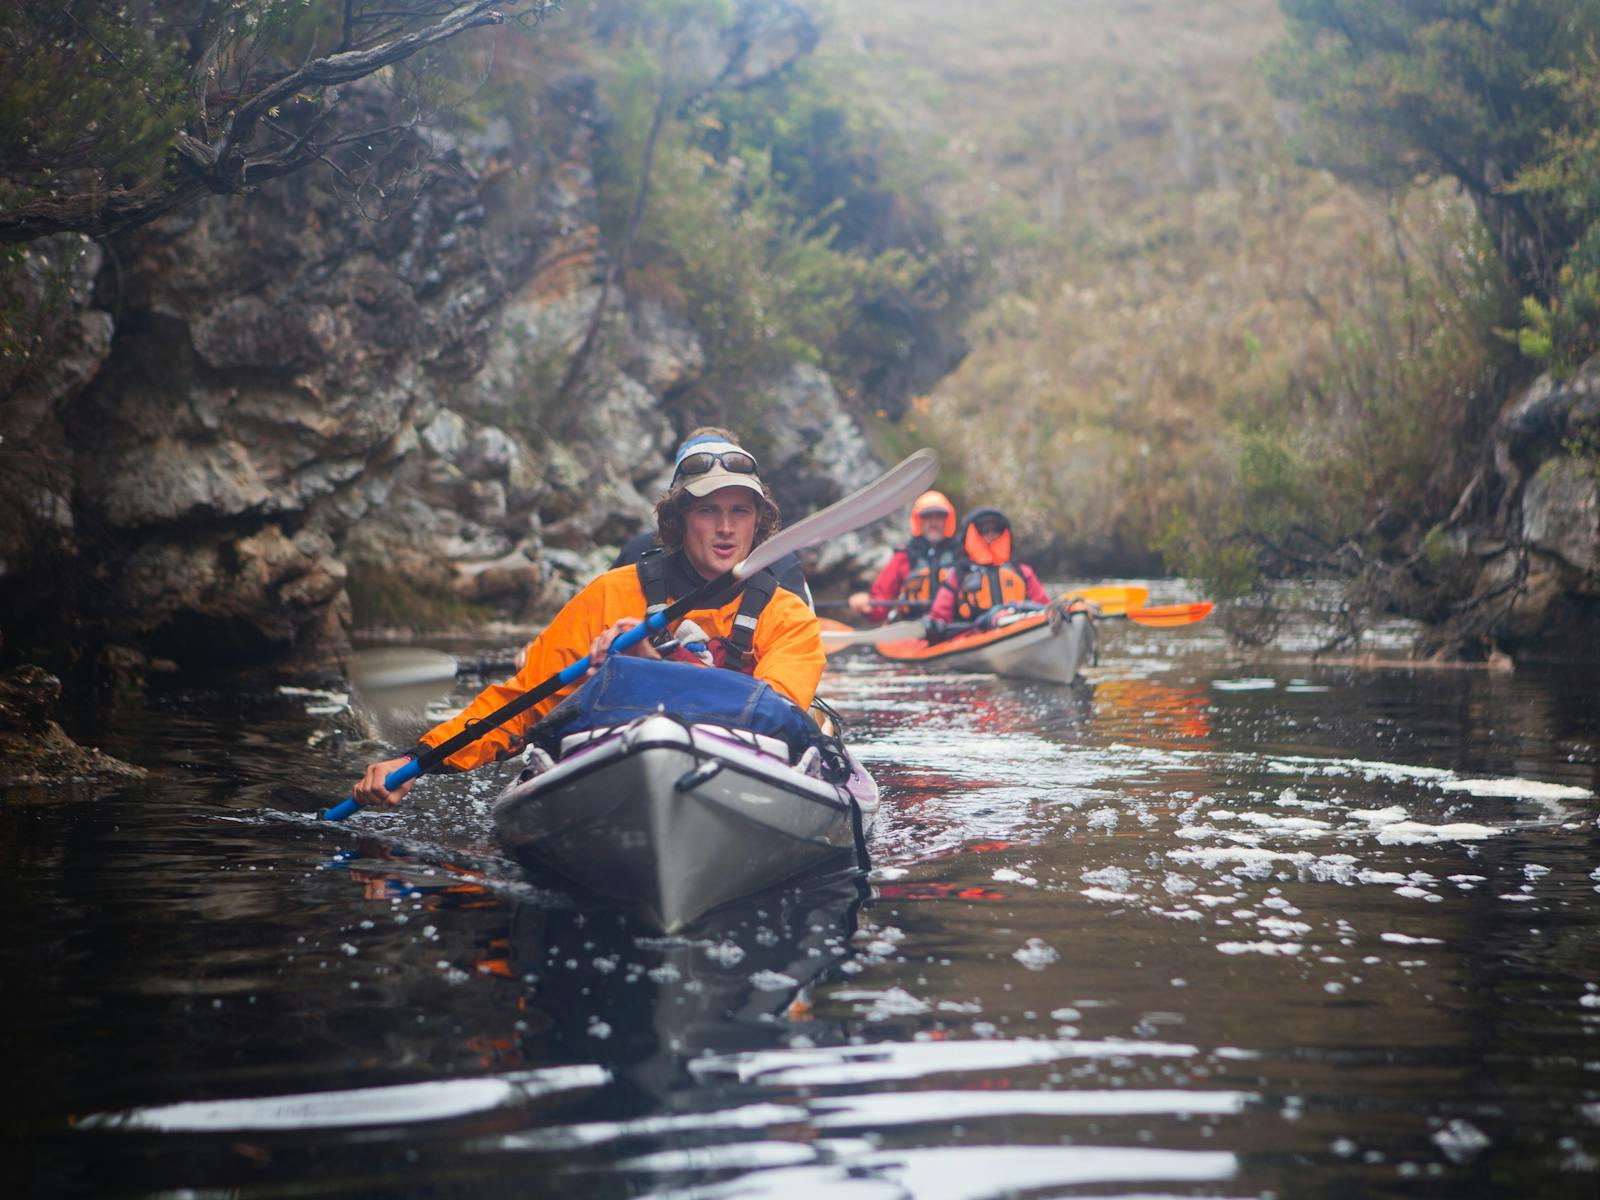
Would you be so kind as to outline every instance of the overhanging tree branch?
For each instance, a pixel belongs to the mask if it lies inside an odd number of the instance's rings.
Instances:
[[[219,53],[215,43],[202,52],[194,68],[201,98],[200,112],[189,128],[176,131],[170,141],[167,170],[146,172],[142,178],[109,178],[93,171],[31,198],[8,198],[0,186],[0,242],[23,242],[58,233],[78,233],[97,238],[148,222],[208,194],[236,195],[263,181],[288,174],[321,160],[333,144],[317,139],[328,109],[313,118],[308,128],[295,136],[274,127],[283,140],[272,146],[260,146],[257,139],[271,116],[300,96],[329,94],[329,90],[367,77],[479,27],[504,25],[507,11],[523,8],[528,19],[541,20],[553,7],[551,0],[467,0],[438,17],[444,6],[436,3],[392,4],[383,17],[430,21],[427,25],[357,49],[346,48],[360,19],[354,0],[346,4],[337,24],[340,49],[270,76],[244,92],[216,134],[206,118],[207,94],[214,87]]]

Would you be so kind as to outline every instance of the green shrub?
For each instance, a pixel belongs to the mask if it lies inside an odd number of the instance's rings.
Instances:
[[[1600,349],[1600,221],[1596,222],[1572,251],[1557,275],[1557,289],[1547,305],[1532,295],[1524,298],[1522,306],[1523,323],[1515,335],[1520,352],[1547,368],[1557,380],[1566,378]]]

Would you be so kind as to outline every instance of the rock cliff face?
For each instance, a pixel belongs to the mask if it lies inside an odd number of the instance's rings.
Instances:
[[[1513,657],[1600,660],[1600,355],[1561,384],[1545,375],[1507,402],[1492,431],[1492,465],[1461,507],[1481,514],[1476,524],[1465,523],[1459,549],[1478,564],[1469,595],[1461,605],[1465,619]]]
[[[0,546],[11,652],[29,653],[29,634],[66,610],[107,640],[188,665],[324,659],[345,642],[355,587],[395,619],[449,623],[468,612],[528,622],[552,611],[648,518],[679,436],[663,400],[693,383],[706,364],[699,335],[677,311],[643,296],[614,300],[606,354],[594,357],[570,406],[555,412],[550,400],[585,332],[608,260],[597,221],[591,160],[602,120],[589,79],[554,78],[539,98],[535,139],[492,126],[471,144],[441,139],[403,205],[373,221],[324,173],[285,180],[244,201],[220,200],[82,254],[57,305],[50,363],[0,415],[4,439],[47,448]],[[868,480],[881,466],[826,374],[799,364],[773,380],[751,381],[773,446],[763,469],[787,511],[798,516]],[[745,75],[778,69],[815,40],[777,21],[738,49]],[[898,531],[883,530],[822,548],[820,571],[866,566]]]

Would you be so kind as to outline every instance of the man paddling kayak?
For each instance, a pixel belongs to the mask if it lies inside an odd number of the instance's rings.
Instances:
[[[412,785],[410,780],[391,791],[384,789],[385,776],[588,654],[592,672],[601,665],[613,640],[647,615],[730,569],[779,528],[780,511],[760,479],[755,457],[729,441],[697,442],[679,457],[670,488],[657,504],[657,532],[663,551],[600,575],[569,601],[528,649],[525,663],[511,680],[485,688],[462,712],[426,733],[410,755],[371,764],[352,792],[357,803],[398,805]],[[748,672],[767,683],[803,709],[810,705],[825,662],[817,617],[795,594],[780,587],[769,570],[745,580],[738,594],[715,598],[684,616],[703,632],[714,664]],[[466,770],[519,753],[526,730],[576,688],[573,683],[448,757],[440,769]],[[661,656],[647,640],[627,651],[647,657]]]
[[[979,508],[968,515],[962,525],[960,542],[964,560],[940,585],[925,623],[927,642],[935,643],[982,624],[1003,608],[1020,605],[1048,606],[1052,599],[1030,566],[1013,560],[1010,520],[997,508]]]
[[[951,538],[957,528],[954,507],[941,492],[930,490],[919,496],[912,506],[910,520],[911,539],[895,551],[868,591],[852,593],[847,601],[853,611],[882,625],[892,617],[920,617],[926,615],[938,586],[953,570],[959,557]]]

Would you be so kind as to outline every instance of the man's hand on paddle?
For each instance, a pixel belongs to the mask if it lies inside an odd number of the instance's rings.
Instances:
[[[593,639],[589,653],[591,664],[585,678],[592,677],[603,663],[612,643],[618,636],[641,623],[639,618],[626,617],[620,619]],[[661,657],[649,640],[645,639],[628,648],[624,653],[646,658],[657,659]]]
[[[387,776],[410,760],[410,755],[368,765],[362,780],[352,788],[352,796],[362,805],[384,804],[390,806],[398,806],[414,785],[415,779],[406,781],[391,792],[385,789],[384,781]]]

